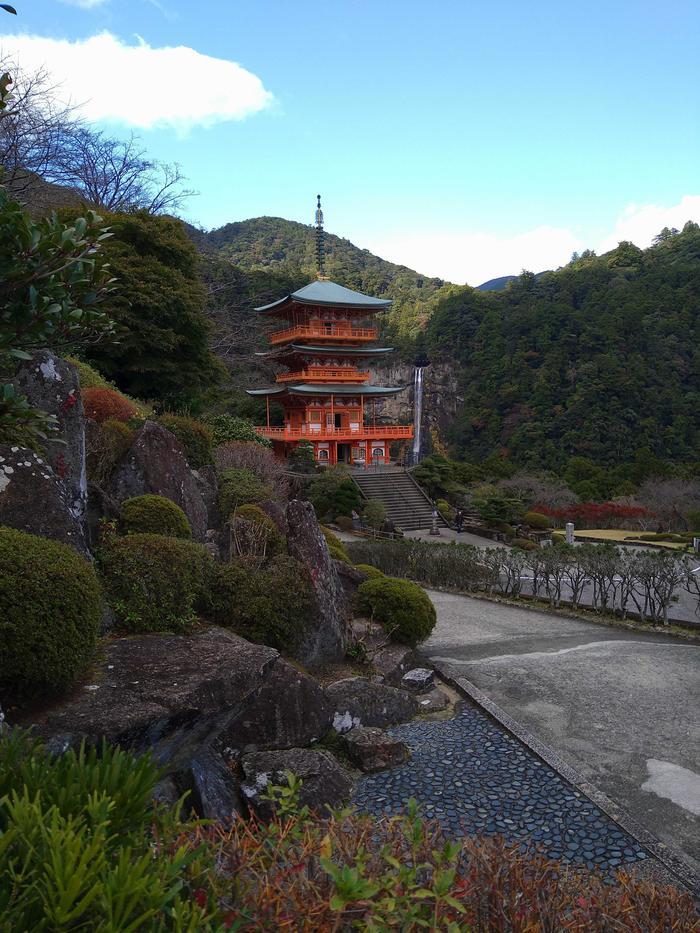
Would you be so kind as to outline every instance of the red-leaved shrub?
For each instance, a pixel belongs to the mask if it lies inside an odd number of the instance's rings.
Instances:
[[[129,420],[137,415],[136,407],[118,391],[106,388],[88,388],[83,393],[83,402],[86,417],[99,423],[109,420],[114,420],[124,422]]]
[[[644,507],[627,505],[616,502],[582,502],[558,509],[550,508],[541,504],[535,506],[535,511],[550,517],[561,524],[572,522],[579,527],[597,528],[644,527],[645,523],[654,518],[654,513]]]

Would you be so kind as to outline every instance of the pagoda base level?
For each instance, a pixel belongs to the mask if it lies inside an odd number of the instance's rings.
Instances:
[[[334,466],[340,464],[357,468],[385,465],[391,463],[390,452],[391,439],[356,440],[352,442],[330,441],[325,442],[309,441],[301,441],[312,446],[316,463],[321,466]],[[286,460],[289,455],[300,443],[296,441],[288,442],[273,440],[273,450],[276,456]]]

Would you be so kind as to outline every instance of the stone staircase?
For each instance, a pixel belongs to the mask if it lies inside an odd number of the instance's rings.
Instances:
[[[354,472],[352,476],[365,498],[380,500],[386,508],[388,518],[403,531],[429,530],[432,523],[433,504],[427,495],[405,470],[394,469],[375,473],[371,470]],[[438,515],[438,527],[447,527],[446,522]]]

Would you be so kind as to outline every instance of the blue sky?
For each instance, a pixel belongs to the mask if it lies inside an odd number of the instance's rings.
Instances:
[[[86,114],[121,135],[135,128],[155,158],[179,162],[200,195],[189,203],[188,216],[207,228],[265,213],[311,223],[316,191],[323,194],[328,229],[395,261],[450,280],[474,284],[496,275],[559,265],[577,248],[607,248],[625,236],[643,245],[665,224],[700,218],[700,104],[700,3],[675,1],[612,0],[573,4],[543,0],[435,0],[431,3],[391,0],[201,0],[17,0],[18,17],[2,17],[2,47],[30,66],[44,61],[75,99],[86,102]]]

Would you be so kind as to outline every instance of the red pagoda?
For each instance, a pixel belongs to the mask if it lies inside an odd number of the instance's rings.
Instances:
[[[256,309],[263,316],[282,319],[284,326],[269,335],[270,349],[265,357],[285,366],[288,371],[277,376],[275,387],[248,390],[248,395],[266,397],[267,424],[255,430],[272,441],[275,452],[284,457],[301,442],[311,442],[316,463],[331,465],[339,463],[360,467],[390,462],[390,441],[412,439],[412,425],[387,425],[376,422],[375,400],[402,392],[403,387],[382,387],[369,384],[369,372],[362,368],[362,362],[388,354],[394,348],[373,346],[379,331],[367,320],[391,304],[389,300],[377,299],[349,289],[323,278],[322,217],[319,198],[317,214],[319,279],[275,302]],[[270,425],[270,400],[281,403],[284,413],[284,425],[279,427]]]

